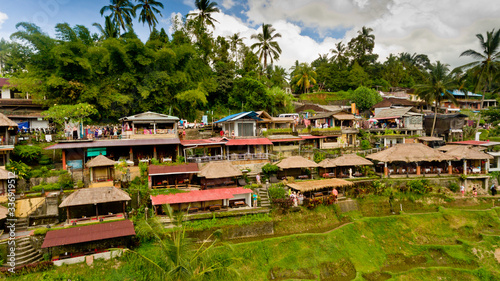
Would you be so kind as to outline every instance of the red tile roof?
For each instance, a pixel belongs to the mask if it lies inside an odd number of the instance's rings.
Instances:
[[[286,139],[271,139],[270,141],[274,143],[275,142],[284,142],[299,141],[304,140],[301,138],[288,138]]]
[[[107,239],[135,235],[134,227],[132,221],[128,220],[122,220],[113,222],[77,227],[51,231],[47,232],[43,243],[42,248],[46,248],[94,241]]]
[[[303,139],[315,139],[326,138],[326,136],[321,136],[305,135],[301,135],[303,136],[299,136]]]
[[[234,195],[239,194],[243,194],[252,193],[251,189],[240,187],[234,188],[223,188],[203,190],[197,190],[184,193],[179,193],[167,195],[157,195],[155,196],[151,195],[152,204],[155,205],[172,204],[185,203],[198,202],[228,199],[234,198]]]
[[[79,149],[97,147],[117,147],[138,146],[159,145],[163,145],[180,144],[179,138],[158,138],[156,139],[136,139],[114,140],[88,141],[80,141],[60,142],[56,144],[44,148],[48,150],[61,149]]]
[[[198,164],[194,163],[186,163],[188,164],[184,164],[172,166],[152,165],[149,166],[149,175],[160,175],[177,174],[198,173],[199,171]]]
[[[206,139],[186,140],[182,140],[180,141],[181,145],[186,146],[202,145],[221,144],[225,144],[227,140],[228,139],[222,138],[211,138],[210,139]]]
[[[272,142],[267,138],[255,138],[251,139],[231,139],[225,144],[228,146],[250,145],[272,145]]]
[[[452,144],[469,145],[480,145],[488,143],[488,141],[479,141],[470,140],[466,141],[461,141],[451,142],[448,144]]]

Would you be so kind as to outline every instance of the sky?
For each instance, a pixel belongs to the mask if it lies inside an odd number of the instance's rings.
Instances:
[[[461,53],[468,49],[481,50],[476,34],[500,28],[500,4],[498,0],[329,0],[217,0],[221,12],[212,16],[219,22],[215,24],[214,35],[229,36],[237,32],[244,38],[244,44],[250,45],[256,42],[249,37],[259,32],[262,23],[271,24],[282,37],[277,39],[282,51],[279,61],[274,63],[289,69],[296,61],[309,63],[325,53],[331,57],[330,50],[340,41],[347,43],[364,26],[372,28],[375,36],[375,53],[379,54],[379,60],[384,61],[391,53],[396,54],[403,52],[422,54],[427,54],[432,62],[440,61],[454,67],[470,62],[469,58],[460,57]],[[35,23],[51,36],[55,36],[54,28],[57,23],[66,22],[73,26],[79,24],[89,27],[93,33],[98,31],[91,23],[105,23],[99,12],[103,6],[110,4],[110,0],[0,0],[0,38],[9,39],[10,35],[16,31],[15,25],[19,22],[26,21]],[[171,17],[177,15],[183,16],[195,11],[194,0],[160,0],[164,5],[158,28],[171,29]],[[147,40],[149,29],[141,23],[134,22],[134,30],[143,41]]]

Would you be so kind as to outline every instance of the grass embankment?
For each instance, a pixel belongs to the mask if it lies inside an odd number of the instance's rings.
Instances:
[[[494,257],[495,249],[500,249],[500,207],[488,210],[465,210],[440,208],[438,212],[413,215],[406,214],[397,216],[363,218],[360,212],[344,213],[352,222],[328,233],[310,234],[297,234],[237,244],[233,245],[231,252],[219,252],[218,255],[231,255],[241,260],[237,266],[240,273],[238,280],[325,280],[500,280],[500,264]],[[151,271],[151,266],[132,255],[115,261],[98,262],[92,267],[81,265],[68,266],[47,272],[12,278],[18,280],[154,280],[155,276]],[[322,210],[318,211],[293,213],[285,217],[276,227],[278,232],[280,223],[294,225],[294,220],[312,219],[310,225],[320,223],[318,217],[325,216]],[[136,250],[155,260],[160,260],[158,249],[154,244],[143,244]],[[340,223],[336,217],[324,217],[322,221],[331,221],[333,225]],[[292,231],[292,227],[284,227],[283,233]],[[308,226],[303,226],[303,231],[307,231]]]

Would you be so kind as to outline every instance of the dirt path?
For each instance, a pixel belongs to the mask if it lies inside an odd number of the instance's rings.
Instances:
[[[497,260],[499,264],[500,262],[500,248],[497,248],[495,251],[495,257]]]

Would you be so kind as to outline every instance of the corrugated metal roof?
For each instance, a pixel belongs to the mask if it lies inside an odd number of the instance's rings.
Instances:
[[[178,117],[174,116],[167,115],[149,111],[142,113],[131,116],[121,118],[120,120],[127,121],[171,121],[173,122],[181,120]]]
[[[81,243],[128,236],[136,235],[132,221],[126,220],[113,222],[77,227],[58,230],[54,230],[47,232],[41,248],[46,248]]]
[[[188,163],[186,164],[182,164],[173,166],[151,165],[149,167],[149,176],[158,175],[181,174],[196,173],[200,172],[199,171],[198,164],[194,163]]]
[[[68,149],[83,148],[106,147],[134,146],[160,145],[180,144],[180,140],[177,138],[157,138],[155,139],[137,139],[115,140],[89,141],[79,142],[78,141],[72,142],[61,142],[51,146],[44,148],[48,150],[59,149]]]
[[[373,119],[384,119],[395,118],[399,118],[406,115],[410,113],[409,111],[413,108],[409,107],[404,107],[402,108],[393,108],[385,109],[381,110],[378,114],[373,117]],[[411,115],[421,115],[423,114],[413,113],[412,111]]]
[[[458,90],[452,90],[454,91],[447,90],[447,91],[455,96],[461,96],[466,97],[464,96],[471,97],[482,97],[482,95],[473,93],[468,91],[467,90],[467,95],[465,92]]]
[[[247,145],[272,145],[272,143],[269,139],[265,138],[255,138],[251,139],[230,139],[226,144],[226,146],[230,146]]]
[[[197,190],[184,193],[179,193],[167,195],[157,195],[155,196],[151,195],[151,200],[153,205],[173,204],[210,201],[228,199],[234,198],[234,195],[239,194],[243,194],[252,193],[251,189],[240,187],[234,188],[224,188],[204,190]]]
[[[216,123],[229,122],[234,121],[243,118],[243,117],[247,117],[258,121],[262,121],[262,119],[258,117],[258,115],[257,113],[253,111],[248,111],[250,112],[242,112],[230,115],[223,118],[213,123]]]

